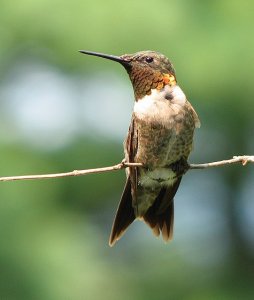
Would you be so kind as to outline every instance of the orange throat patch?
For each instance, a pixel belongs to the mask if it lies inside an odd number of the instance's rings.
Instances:
[[[174,75],[170,74],[164,74],[163,81],[166,86],[167,84],[171,86],[177,85],[176,84],[176,80]]]
[[[163,74],[163,77],[161,81],[157,83],[156,89],[159,90],[163,89],[164,86],[167,85],[173,86],[176,85],[176,80],[174,76],[175,75],[169,74]]]
[[[150,95],[152,91],[152,89],[162,90],[163,89],[165,85],[173,86],[177,85],[175,76],[173,74],[156,72],[158,73],[156,73],[151,74],[154,75],[146,78],[142,78],[142,80],[138,80],[133,84],[134,88],[135,96],[136,100],[143,98],[146,95]],[[138,78],[138,77],[139,76],[135,77]]]

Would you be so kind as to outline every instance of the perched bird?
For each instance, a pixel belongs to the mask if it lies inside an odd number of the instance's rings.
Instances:
[[[153,232],[157,237],[161,233],[164,241],[172,240],[174,215],[174,198],[182,178],[188,167],[187,159],[192,149],[194,129],[200,126],[198,115],[187,100],[185,95],[177,83],[174,67],[167,57],[155,51],[143,51],[132,54],[125,54],[121,56],[108,55],[95,52],[80,50],[81,53],[97,56],[119,62],[127,71],[133,86],[135,98],[134,109],[127,137],[124,143],[125,161],[142,163],[142,167],[132,167],[126,169],[127,178],[125,186],[113,225],[108,245],[113,246],[116,241],[120,239],[128,227],[136,218],[142,220],[151,227]]]

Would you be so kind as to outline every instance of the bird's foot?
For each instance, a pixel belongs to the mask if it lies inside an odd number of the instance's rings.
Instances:
[[[190,166],[189,165],[187,161],[183,158],[181,158],[181,159],[174,163],[170,164],[170,167],[174,173],[175,172],[178,176],[181,176],[185,174],[188,170]]]

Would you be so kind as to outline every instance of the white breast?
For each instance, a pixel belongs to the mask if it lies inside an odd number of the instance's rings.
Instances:
[[[173,103],[178,103],[179,105],[183,104],[181,105],[185,104],[186,100],[186,97],[184,93],[178,85],[172,87],[166,86],[167,87],[172,90],[171,91],[173,98],[171,101]]]
[[[186,97],[185,95],[179,86],[175,86],[171,87],[167,85],[163,90],[152,89],[151,94],[144,97],[135,102],[134,109],[134,113],[138,119],[151,119],[162,124],[166,127],[170,125],[173,120],[173,117],[178,114],[182,107],[186,102]],[[166,95],[171,95],[172,99],[170,100],[166,99]]]

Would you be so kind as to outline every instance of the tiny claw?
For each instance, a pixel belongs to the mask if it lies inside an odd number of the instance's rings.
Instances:
[[[180,160],[176,162],[171,164],[170,167],[171,168],[173,172],[177,173],[179,175],[184,175],[190,168],[190,166],[188,162],[184,159],[180,159]]]
[[[121,168],[127,167],[126,166],[126,162],[127,162],[125,158],[121,161],[121,164],[120,162]]]
[[[243,166],[247,165],[248,161],[249,160],[245,159],[243,161],[242,159],[242,164]]]

